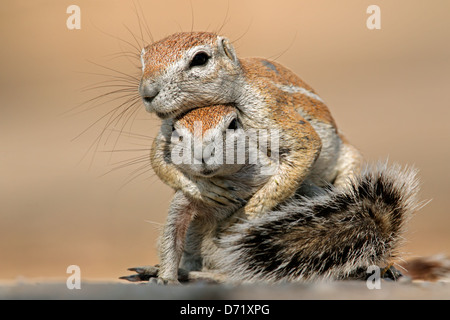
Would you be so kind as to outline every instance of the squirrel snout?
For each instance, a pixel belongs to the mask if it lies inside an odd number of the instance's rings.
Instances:
[[[159,94],[160,90],[159,86],[158,85],[153,83],[151,84],[143,82],[141,82],[139,88],[139,93],[142,98],[143,102],[146,107],[147,111],[151,111],[150,106],[151,108],[151,104],[155,97]]]

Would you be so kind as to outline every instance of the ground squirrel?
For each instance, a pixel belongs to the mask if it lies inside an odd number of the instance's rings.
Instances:
[[[250,220],[269,211],[282,201],[290,197],[307,178],[318,187],[332,183],[336,186],[344,186],[348,178],[359,171],[361,160],[360,153],[341,136],[327,107],[314,90],[288,69],[276,62],[260,58],[238,58],[233,47],[228,39],[214,33],[202,32],[185,32],[171,35],[144,48],[141,53],[142,73],[139,90],[147,110],[156,113],[161,119],[176,118],[191,109],[217,104],[233,104],[240,111],[240,116],[260,129],[278,129],[280,133],[279,147],[280,155],[277,171],[248,201],[243,210]],[[221,201],[227,201],[229,190],[206,180],[190,180],[176,174],[163,171],[169,169],[162,164],[154,166],[157,174],[169,185],[177,190],[183,190],[193,198],[201,200],[209,198]]]
[[[260,152],[258,163],[227,164],[225,156],[231,147],[234,152],[239,149],[239,136],[246,134],[253,124],[240,109],[230,105],[216,105],[192,110],[174,119],[164,119],[160,134],[153,144],[155,165],[160,167],[164,162],[165,171],[155,168],[159,175],[176,174],[197,183],[212,181],[227,189],[230,195],[228,205],[206,198],[204,200],[190,197],[191,192],[178,189],[170,206],[168,217],[160,242],[160,267],[133,268],[139,274],[123,278],[130,280],[144,280],[150,278],[161,283],[172,283],[197,277],[225,281],[250,282],[259,281],[276,282],[321,279],[343,279],[364,276],[368,266],[375,265],[383,267],[392,262],[397,250],[405,222],[416,208],[417,181],[413,170],[401,170],[399,166],[381,166],[369,169],[351,178],[346,186],[339,188],[330,185],[324,188],[318,188],[306,178],[293,196],[276,206],[273,211],[249,221],[237,211],[256,192],[270,180],[271,176],[259,174],[263,167],[272,165],[270,157]],[[204,161],[194,163],[196,142],[200,139],[200,151]],[[191,150],[184,162],[174,161],[174,156],[187,149]],[[250,154],[247,142],[245,148],[247,161]],[[217,161],[208,161],[212,153]],[[199,131],[198,122],[203,125]],[[230,138],[234,143],[227,143]]]

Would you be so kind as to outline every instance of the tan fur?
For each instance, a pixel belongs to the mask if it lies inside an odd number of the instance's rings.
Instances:
[[[273,107],[273,117],[276,119],[277,123],[289,125],[289,122],[295,123],[298,119],[293,111],[304,113],[306,117],[330,124],[336,129],[336,125],[328,108],[323,102],[300,93],[296,93],[288,94],[273,84],[301,87],[315,94],[314,90],[297,76],[290,70],[276,62],[261,58],[245,58],[240,60],[243,71],[248,81],[255,84],[261,91],[264,96],[271,100],[266,102]],[[264,64],[273,65],[273,69]]]
[[[202,131],[201,132],[202,138],[206,132],[217,127],[218,123],[222,120],[224,116],[228,114],[234,110],[233,106],[218,105],[210,107],[198,108],[193,110],[187,115],[177,119],[178,123],[185,128],[194,135],[196,129],[195,124],[200,122]]]
[[[189,110],[215,104],[234,104],[252,128],[267,129],[278,129],[280,133],[280,149],[283,153],[280,158],[278,171],[248,202],[243,210],[251,219],[270,211],[277,203],[288,198],[309,176],[315,184],[322,186],[338,181],[337,185],[345,185],[345,181],[360,169],[361,157],[354,147],[348,148],[340,138],[335,123],[327,107],[314,90],[292,72],[278,63],[260,58],[237,58],[233,48],[227,39],[214,33],[198,32],[187,32],[174,34],[145,48],[142,55],[144,63],[140,91],[148,110],[165,119],[176,118]],[[185,179],[178,177],[173,173],[167,173],[168,167],[159,159],[151,159],[157,174],[165,182],[177,190],[183,190],[198,199],[202,199],[202,191],[195,187]],[[208,54],[210,60],[203,66],[190,67],[189,62],[200,51]],[[159,152],[152,152],[152,157],[158,157]],[[208,118],[198,114],[199,120]],[[205,127],[211,126],[206,122]]]
[[[157,74],[164,71],[165,67],[169,64],[174,62],[179,59],[182,54],[185,50],[198,45],[206,43],[214,44],[217,37],[215,34],[206,32],[200,32],[196,33],[175,33],[152,44],[145,48],[144,49],[144,53],[142,57],[146,62],[146,68],[143,74],[143,78],[153,77]]]

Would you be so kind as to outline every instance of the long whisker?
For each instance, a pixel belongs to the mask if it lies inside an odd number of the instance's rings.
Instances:
[[[122,189],[133,181],[140,177],[141,176],[149,172],[154,171],[149,163],[147,163],[137,169],[130,174],[130,176],[124,183],[120,188],[121,189]],[[154,176],[153,174],[152,177]]]
[[[227,3],[227,8],[224,19],[221,26],[220,27],[217,31],[217,32],[215,33],[220,34],[225,25],[226,25],[228,18],[230,6],[229,0]]]
[[[131,123],[131,128],[134,121],[135,117],[140,109],[141,108],[134,108],[140,100],[137,100],[133,102],[121,113],[121,115],[119,119],[127,113],[130,109],[132,110],[123,122],[121,129],[120,128],[119,133],[117,136],[116,140],[114,144],[114,148],[115,148],[122,133],[126,125],[133,116],[133,121]]]
[[[150,142],[153,141],[154,137],[147,135],[139,134],[129,131],[123,131],[120,133],[125,134],[128,136],[128,137],[141,140],[150,141]],[[119,130],[115,129],[109,129],[112,131],[119,132]]]
[[[287,48],[277,55],[269,56],[271,57],[267,58],[275,61],[277,60],[288,51],[289,51],[295,42],[297,35],[297,31],[296,31],[293,37],[291,42]]]
[[[109,92],[90,99],[84,102],[77,107],[85,106],[89,103],[97,101],[100,101],[102,98],[112,96],[112,98],[102,102],[98,102],[98,103],[76,112],[72,112],[71,115],[76,115],[93,109],[111,102],[119,100],[123,98],[127,98],[128,97],[138,99],[140,100],[140,97],[131,92],[121,95],[114,95],[120,92],[119,91],[115,91],[113,92]],[[72,110],[76,109],[77,108],[73,108]],[[97,120],[94,124],[98,122]],[[83,133],[87,131],[86,129]]]
[[[141,24],[141,21],[143,21],[143,25],[147,34],[147,35],[150,39],[150,43],[154,43],[154,39],[149,27],[147,23],[147,19],[145,17],[143,9],[139,1],[137,1],[141,14],[141,16],[139,15],[136,4],[133,0],[133,6],[134,4],[136,14],[138,19],[139,24]],[[141,31],[141,35],[142,37],[142,33]]]

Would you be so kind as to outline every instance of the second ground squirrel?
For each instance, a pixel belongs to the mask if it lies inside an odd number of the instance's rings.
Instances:
[[[249,220],[237,210],[272,177],[260,174],[261,169],[272,165],[270,157],[261,152],[258,163],[248,164],[248,144],[245,145],[245,163],[226,164],[225,156],[230,149],[239,150],[239,138],[252,128],[251,124],[238,108],[231,105],[219,105],[192,110],[174,119],[164,119],[161,131],[153,147],[155,170],[160,176],[166,174],[179,176],[197,183],[216,183],[227,190],[230,195],[227,201],[211,201],[211,198],[199,199],[190,197],[191,191],[178,190],[171,203],[167,220],[160,242],[160,267],[148,267],[134,268],[138,275],[125,277],[130,280],[144,280],[150,278],[160,283],[173,283],[196,278],[242,282],[264,281],[268,282],[358,278],[365,275],[366,268],[372,265],[383,267],[390,264],[396,255],[405,223],[417,207],[416,197],[418,189],[414,170],[401,170],[397,165],[390,168],[382,165],[365,170],[362,174],[353,176],[344,187],[338,188],[331,186],[319,188],[306,178],[289,199],[280,203],[266,215]],[[219,154],[215,162],[204,158],[195,164],[195,150],[198,138],[200,142],[200,154]],[[188,153],[187,161],[181,162],[173,161],[180,150]],[[226,143],[231,136],[233,143]],[[201,130],[196,126],[202,124]]]

